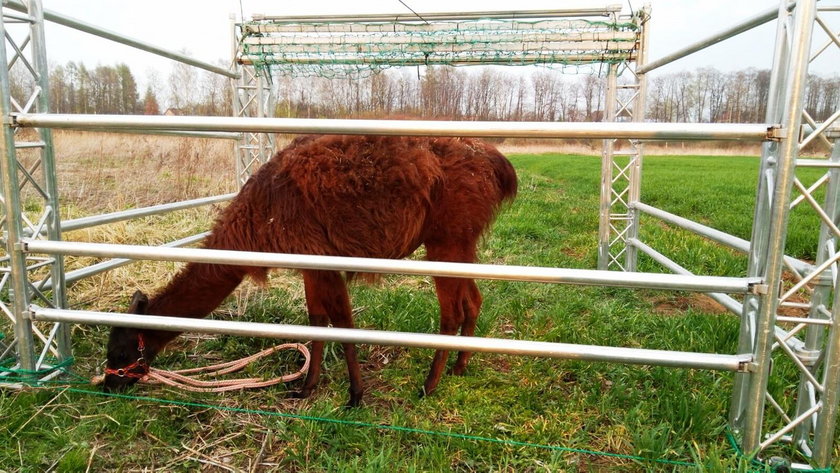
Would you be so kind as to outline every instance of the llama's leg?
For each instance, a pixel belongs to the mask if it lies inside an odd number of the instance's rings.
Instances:
[[[318,325],[326,325],[326,319],[331,320],[334,326],[344,328],[353,328],[352,314],[349,297],[345,283],[339,272],[323,271],[304,271],[304,280],[306,291],[307,304],[311,319],[315,318],[323,323]],[[349,406],[357,406],[361,401],[363,393],[363,388],[355,345],[348,343],[342,344],[348,371],[350,385],[349,390],[350,395],[348,403]],[[312,383],[312,389],[317,385],[317,374]],[[310,380],[308,375],[304,387],[308,386]],[[310,366],[316,365],[314,355]],[[323,341],[320,346],[321,353],[323,350]]]
[[[436,278],[435,282],[441,314],[441,333],[455,335],[460,327],[462,335],[473,336],[481,303],[481,295],[473,280],[457,278]],[[439,235],[436,239],[426,241],[427,258],[432,261],[442,261],[471,263],[475,261],[475,254],[478,235],[468,239],[463,236]],[[423,389],[426,394],[431,393],[439,382],[445,367],[449,352],[438,350],[435,356]],[[460,375],[464,372],[471,353],[461,351],[452,372]]]
[[[440,278],[434,278],[438,300],[440,305],[440,333],[446,335],[455,335],[464,322],[464,305],[462,301],[463,297],[464,281],[456,278]],[[449,352],[445,350],[436,350],[430,370],[421,392],[421,396],[432,393],[439,383],[447,361]]]
[[[317,292],[318,284],[317,280],[310,271],[303,271],[303,277],[304,281],[307,307],[309,319],[311,326],[328,326],[329,318],[326,307],[322,304]],[[291,393],[291,396],[297,398],[308,398],[317,386],[319,382],[322,365],[324,346],[324,341],[313,341],[312,345],[309,369],[306,377],[300,390],[296,392]]]
[[[476,324],[482,301],[482,296],[477,286],[473,280],[464,280],[465,292],[465,296],[462,300],[464,317],[464,321],[461,327],[461,336],[473,336],[475,331]],[[468,362],[473,352],[460,351],[452,371],[454,375],[464,375]]]

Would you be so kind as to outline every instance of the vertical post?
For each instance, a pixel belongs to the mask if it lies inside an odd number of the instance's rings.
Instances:
[[[636,71],[647,62],[647,52],[649,48],[649,35],[647,24],[649,17],[649,7],[639,11],[640,36],[639,40],[640,46],[637,53],[634,72],[637,90],[633,103],[633,121],[642,124],[645,120],[646,92],[647,86],[646,73]],[[632,150],[633,148],[632,163],[630,167],[630,178],[628,200],[628,216],[626,241],[639,238],[640,213],[634,205],[640,201],[641,195],[642,163],[643,159],[643,143],[638,140],[630,140]],[[628,244],[625,259],[625,271],[637,271],[638,251],[636,247]]]
[[[50,129],[38,129],[38,140],[33,142],[21,142],[14,126],[14,111],[49,113],[49,74],[44,37],[44,18],[40,0],[31,0],[25,3],[28,23],[28,36],[19,45],[3,23],[1,34],[18,54],[16,58],[32,76],[32,89],[27,97],[17,97],[13,102],[9,82],[9,66],[5,48],[0,54],[2,61],[0,68],[0,109],[3,121],[3,161],[0,165],[4,202],[5,245],[8,256],[8,277],[0,280],[0,286],[8,285],[9,307],[3,300],[4,310],[14,315],[18,363],[25,370],[41,370],[47,353],[51,352],[63,360],[71,356],[70,332],[68,324],[55,324],[46,337],[28,318],[28,306],[35,297],[42,303],[61,308],[66,306],[63,257],[40,258],[34,267],[50,267],[51,298],[29,282],[28,257],[20,251],[20,241],[25,233],[39,237],[46,228],[47,239],[60,240],[61,236],[58,192],[52,134]],[[25,167],[16,150],[25,145],[36,159]],[[30,215],[25,214],[22,202],[24,190],[33,190],[27,197],[27,207],[31,206]],[[39,355],[35,344],[39,338],[43,345]]]
[[[609,270],[611,256],[610,245],[612,233],[611,228],[611,205],[613,196],[612,171],[614,164],[614,147],[615,139],[603,139],[601,175],[599,229],[599,247],[597,269],[602,270]],[[617,74],[617,64],[609,64],[607,74],[605,108],[604,120],[614,122],[616,118]]]
[[[779,294],[789,207],[788,203],[793,181],[795,165],[799,144],[798,139],[811,39],[811,34],[816,12],[815,0],[800,0],[795,7],[790,53],[790,61],[787,67],[787,82],[781,116],[781,130],[778,147],[765,147],[766,152],[778,151],[778,156],[768,155],[764,157],[768,164],[768,176],[772,181],[772,196],[768,225],[768,238],[765,253],[755,256],[764,261],[764,279],[767,285],[767,293],[758,299],[758,309],[754,320],[742,319],[742,323],[753,324],[752,339],[753,371],[746,376],[742,413],[738,413],[738,417],[743,419],[742,430],[743,450],[751,455],[757,455],[761,437],[765,396],[770,370],[770,358],[775,327],[775,320]]]
[[[9,258],[11,309],[14,315],[15,333],[18,362],[22,370],[35,370],[35,347],[31,321],[26,315],[28,306],[26,280],[27,269],[25,255],[17,245],[23,232],[23,225],[21,219],[21,209],[17,169],[18,165],[14,132],[12,125],[12,109],[10,96],[8,61],[5,42],[0,52],[0,114],[2,119],[3,141],[3,158],[0,164],[0,176],[2,176],[3,206],[5,217],[5,242],[6,252]],[[6,38],[5,21],[0,19],[0,36]]]
[[[840,291],[835,286],[832,308],[832,321],[825,342],[822,385],[824,390],[819,401],[822,405],[814,430],[814,444],[812,460],[817,467],[825,468],[830,466],[832,452],[834,445],[834,434],[840,401]],[[832,169],[829,187],[826,191],[826,210],[836,223],[840,218],[840,181],[840,170]],[[817,327],[811,327],[806,337],[806,348],[818,347],[825,330],[813,330]],[[833,130],[832,133],[834,141],[831,157],[832,162],[840,162],[840,130]],[[804,409],[803,394],[807,394],[808,385],[804,377],[800,384],[800,391],[797,411]],[[829,298],[831,288],[830,283],[823,287],[819,287],[823,300],[811,302],[816,306]],[[822,225],[820,242],[824,244],[823,233],[827,234],[825,240],[829,239],[830,234],[826,225]],[[798,438],[802,443],[806,440],[802,432],[797,432]],[[811,311],[820,312],[814,306]],[[821,244],[820,251],[826,251]],[[806,400],[811,398],[807,395]]]
[[[267,66],[258,76],[257,81],[260,108],[258,112],[258,117],[273,117],[275,112],[275,103],[270,70]],[[260,164],[263,164],[269,160],[274,153],[275,143],[274,134],[268,133],[260,133]]]
[[[809,319],[827,319],[823,312],[827,306],[836,310],[840,309],[836,304],[829,305],[833,288],[833,279],[830,271],[824,271],[818,276],[810,301]],[[820,325],[808,326],[804,341],[804,353],[810,361],[806,365],[813,376],[818,377],[820,353],[824,340],[825,327]],[[828,181],[823,211],[835,224],[840,218],[840,169],[832,168],[828,170]],[[819,266],[832,257],[831,247],[836,248],[838,240],[827,223],[821,222],[815,265]],[[797,417],[812,408],[817,398],[816,386],[804,374],[800,376],[796,411]],[[801,450],[809,452],[808,442],[810,433],[814,432],[815,422],[802,422],[794,432],[794,441]],[[835,142],[830,159],[832,163],[840,164],[840,146]],[[825,413],[824,409],[814,417],[821,418]]]
[[[232,64],[240,73],[240,79],[232,79],[233,95],[233,110],[236,116],[247,117],[269,117],[274,115],[274,103],[270,77],[270,71],[267,66],[261,75],[256,65],[242,65],[238,59],[241,45],[236,23],[232,20]],[[255,171],[270,158],[274,150],[274,135],[263,133],[244,132],[236,150],[237,160],[236,164],[237,182],[238,186],[242,186]]]
[[[766,252],[769,235],[769,224],[773,175],[777,160],[779,143],[775,142],[764,142],[762,146],[762,154],[758,176],[752,232],[747,274],[753,277],[762,277],[765,273],[766,260],[763,256]],[[780,123],[781,119],[788,74],[787,66],[790,60],[789,34],[791,29],[789,11],[780,3],[778,16],[773,65],[771,72],[767,110],[765,118],[765,123]],[[755,326],[760,302],[760,296],[748,294],[744,300],[740,328],[738,353],[754,353]],[[747,400],[747,388],[750,377],[749,373],[737,373],[735,377],[729,420],[730,425],[734,431],[739,431],[743,426]]]
[[[60,216],[58,188],[52,130],[47,128],[39,128],[38,132],[42,144],[41,151],[41,166],[44,177],[44,189],[47,194],[44,198],[44,213],[46,214],[47,236],[50,240],[61,240]],[[34,20],[31,27],[33,64],[37,73],[36,84],[39,89],[36,108],[39,113],[48,113],[50,109],[49,65],[47,61],[43,11],[40,0],[29,2],[29,14]],[[66,288],[63,256],[52,256],[51,274],[52,286],[52,306],[59,308],[66,308]],[[70,328],[68,324],[59,324],[56,336],[59,358],[70,358]]]
[[[601,200],[599,222],[599,249],[598,268],[603,270],[614,269],[630,271],[635,270],[636,263],[635,248],[627,244],[628,239],[638,233],[638,213],[633,208],[632,203],[639,200],[641,174],[641,144],[636,140],[630,140],[627,150],[616,151],[615,146],[618,140],[605,140],[602,155],[601,182]],[[610,65],[607,76],[605,120],[618,122],[628,115],[633,121],[644,122],[645,90],[645,75],[634,71],[645,62],[648,39],[646,24],[649,17],[649,11],[647,7],[638,12],[633,19],[639,26],[638,40],[635,55],[630,61]],[[633,82],[619,85],[618,80],[626,70],[632,74]],[[624,100],[619,95],[619,90],[630,90],[632,94],[629,99]],[[616,161],[617,154],[628,158],[626,163]]]

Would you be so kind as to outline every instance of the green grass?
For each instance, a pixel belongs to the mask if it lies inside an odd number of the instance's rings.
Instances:
[[[0,391],[0,470],[11,471],[104,471],[155,468],[165,471],[225,470],[211,462],[249,472],[258,456],[265,471],[747,471],[727,442],[725,428],[733,375],[728,373],[480,354],[474,356],[466,377],[445,376],[436,393],[421,399],[417,394],[431,359],[431,350],[360,346],[367,391],[363,408],[345,410],[348,384],[340,347],[328,344],[321,387],[310,400],[288,400],[283,386],[256,392],[218,395],[185,394],[148,386],[135,389],[133,395],[193,402],[201,405],[167,404],[146,399],[131,401],[61,390]],[[480,281],[485,300],[477,331],[480,336],[685,351],[735,353],[738,334],[738,320],[703,303],[702,296],[680,293],[494,281]],[[520,193],[515,203],[505,209],[479,253],[483,263],[590,268],[596,267],[600,159],[584,156],[524,155],[511,157],[519,173]],[[643,201],[749,239],[758,160],[754,157],[646,157],[643,190]],[[377,286],[354,285],[351,289],[358,327],[434,333],[437,329],[437,305],[430,279],[388,276]],[[720,275],[744,275],[746,257],[645,218],[641,238],[695,272]],[[307,323],[298,278],[280,277],[266,290],[250,293],[242,319],[263,322]],[[191,366],[204,361],[203,356],[230,358],[253,353],[270,341],[232,337],[190,338],[160,357],[159,367]],[[105,328],[80,328],[75,335],[76,372],[86,376],[94,373],[104,356]],[[789,238],[793,255],[812,258],[816,218],[797,208]],[[687,462],[697,466],[682,466],[531,446],[524,443]],[[251,370],[266,375],[296,370],[296,357],[286,354]],[[780,392],[795,389],[794,369],[780,362],[776,368],[789,380],[770,387]],[[245,297],[232,298],[217,316],[243,309]],[[640,270],[661,271],[652,261],[642,257]],[[374,426],[396,426],[445,434],[378,428]],[[239,409],[269,411],[296,417],[249,413]],[[454,437],[450,434],[497,439],[493,441]],[[134,288],[126,287],[122,299],[127,300]],[[817,176],[804,174],[806,185]]]

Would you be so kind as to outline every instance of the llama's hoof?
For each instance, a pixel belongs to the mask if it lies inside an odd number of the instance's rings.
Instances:
[[[303,390],[299,391],[292,391],[288,393],[287,398],[294,399],[305,399],[309,397],[312,393],[312,391],[310,390]]]
[[[419,390],[418,395],[418,397],[421,399],[430,395],[434,392],[435,388],[433,388],[429,389],[424,386]]]
[[[462,376],[466,375],[467,370],[466,366],[459,366],[455,365],[457,366],[452,367],[450,371],[450,374],[457,376]]]
[[[347,403],[345,406],[347,408],[355,408],[360,406],[362,401],[362,393],[351,393]]]

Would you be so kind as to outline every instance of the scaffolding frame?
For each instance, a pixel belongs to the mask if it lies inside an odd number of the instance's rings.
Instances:
[[[138,259],[232,261],[249,257],[210,250],[151,249],[112,245],[90,247],[62,240],[61,229],[72,227],[59,216],[51,128],[178,133],[241,140],[237,149],[237,179],[241,184],[274,150],[270,132],[492,136],[528,136],[605,139],[602,157],[601,214],[598,269],[581,275],[561,268],[449,267],[438,262],[414,267],[415,262],[317,258],[307,260],[299,255],[274,255],[276,267],[339,268],[433,275],[458,273],[467,277],[690,290],[706,292],[742,318],[739,346],[735,354],[699,354],[542,343],[507,349],[501,340],[438,336],[421,340],[416,335],[278,325],[272,336],[505,352],[562,358],[585,356],[608,361],[728,370],[737,373],[730,411],[730,424],[743,451],[752,458],[764,458],[767,449],[781,441],[791,442],[810,463],[793,466],[824,468],[830,465],[840,388],[840,343],[838,278],[840,202],[838,130],[832,126],[840,112],[820,124],[803,112],[802,101],[814,30],[820,26],[829,40],[814,56],[840,41],[821,18],[833,9],[818,9],[815,0],[788,2],[655,61],[647,61],[646,11],[637,17],[640,26],[632,55],[610,63],[607,79],[606,123],[481,123],[274,119],[270,80],[234,42],[234,64],[229,71],[43,9],[39,0],[4,2],[0,31],[6,42],[0,53],[0,110],[3,120],[1,176],[5,253],[0,270],[0,290],[8,293],[0,308],[14,326],[14,337],[3,349],[3,357],[14,349],[18,368],[39,373],[44,380],[58,373],[49,368],[71,357],[69,327],[73,323],[107,323],[126,326],[183,326],[185,319],[156,320],[124,314],[99,314],[66,309],[65,282]],[[43,24],[47,19],[233,78],[235,118],[99,116],[50,115]],[[778,22],[767,116],[765,125],[654,124],[644,121],[645,73],[775,18]],[[749,242],[644,204],[641,199],[642,141],[653,139],[724,139],[763,142],[753,232]],[[642,240],[639,231],[642,214],[684,228],[750,254],[746,278],[731,279],[693,275]],[[821,217],[818,260],[812,265],[783,254],[789,209],[805,202]],[[801,372],[793,413],[785,412],[767,389],[774,357],[788,357]],[[10,95],[8,69],[20,60],[37,84],[25,100]],[[101,267],[65,275],[62,257],[83,254],[117,258]],[[796,318],[777,315],[779,307],[792,304],[790,296],[810,284],[814,293],[807,303],[808,317]],[[217,333],[250,333],[246,322],[190,321],[189,329]],[[317,19],[319,23],[417,24],[414,17],[342,17]],[[830,160],[799,159],[800,150],[815,140],[832,147]],[[634,272],[639,254],[645,254],[676,275]],[[808,187],[795,176],[796,167],[824,167],[827,175]],[[136,216],[129,212],[93,217],[75,225],[92,225]],[[35,216],[23,209],[22,196],[27,189],[41,200]],[[556,16],[617,15],[608,8],[589,11],[557,12]],[[28,24],[28,33],[19,39],[8,33],[7,25]],[[304,24],[314,19],[261,17],[266,22]],[[782,293],[782,271],[786,268],[799,279]],[[165,205],[142,212],[148,216],[172,210],[183,204]],[[522,12],[495,12],[496,19],[520,18]],[[626,154],[616,153],[616,139],[629,140]],[[825,203],[817,203],[813,193],[823,185],[826,189]],[[183,205],[202,205],[231,197],[219,196]],[[37,141],[23,139],[27,127],[37,130]],[[422,14],[427,20],[447,22],[450,18]],[[250,256],[262,265],[273,258],[263,255]],[[200,235],[169,245],[178,246],[200,239]],[[474,18],[493,17],[493,12],[476,12]],[[530,12],[534,17],[550,17],[549,12]],[[676,355],[677,363],[662,361]],[[790,200],[794,188],[801,196]],[[742,302],[728,294],[742,294]],[[800,133],[805,124],[811,133]]]

